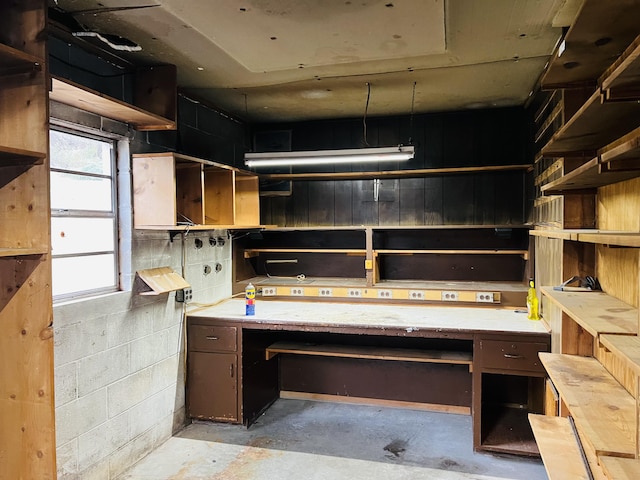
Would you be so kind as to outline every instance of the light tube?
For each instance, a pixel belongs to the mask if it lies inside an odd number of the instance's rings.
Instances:
[[[414,158],[414,146],[398,146],[394,147],[313,151],[287,152],[246,153],[244,157],[246,167],[285,166],[308,165],[320,165],[373,162],[394,161],[406,161]]]

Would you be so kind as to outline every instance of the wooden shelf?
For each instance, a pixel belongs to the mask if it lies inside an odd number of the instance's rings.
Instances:
[[[559,55],[555,52],[541,80],[541,85],[545,89],[569,88],[595,82],[611,64],[612,60],[632,42],[638,33],[637,20],[639,14],[637,2],[603,2],[599,0],[585,0],[583,5],[576,19],[565,36],[566,49]],[[601,39],[609,39],[608,43],[603,43]]]
[[[599,82],[607,100],[634,100],[640,98],[640,88],[637,87],[640,83],[640,36],[638,36],[629,46],[613,65],[604,72]]]
[[[137,292],[141,295],[158,295],[186,288],[190,288],[190,284],[184,280],[184,278],[175,272],[169,267],[161,267],[157,268],[142,270],[136,272],[137,275],[151,290]]]
[[[42,164],[46,155],[44,152],[36,152],[4,146],[0,146],[0,166],[24,165],[27,164]]]
[[[244,251],[244,258],[251,258],[256,256],[261,253],[306,253],[315,254],[319,253],[356,255],[361,256],[366,255],[366,250],[362,249],[336,249],[290,248],[282,247],[284,248],[268,248],[246,249]]]
[[[4,76],[42,70],[43,60],[27,53],[4,44],[0,43],[0,70],[2,70],[2,74],[0,76]]]
[[[578,442],[568,419],[561,417],[529,414],[529,420],[547,472],[549,480],[589,480],[588,468],[584,463]]]
[[[535,236],[547,238],[552,238],[566,240],[576,240],[577,238],[576,234],[569,230],[557,229],[536,229],[534,230],[530,230],[529,233],[530,236]]]
[[[638,128],[616,141],[600,150],[599,155],[601,163],[605,166],[621,170],[625,168],[631,168],[638,169],[638,163],[632,163],[640,159],[640,128]]]
[[[640,246],[640,232],[618,231],[612,231],[592,229],[562,229],[550,230],[531,230],[529,235],[550,238],[555,238],[559,239],[613,246],[636,248]]]
[[[132,125],[137,131],[176,130],[176,122],[151,113],[117,99],[108,96],[75,83],[66,79],[52,77],[52,90],[49,95],[51,100],[57,101],[71,106]]]
[[[609,479],[622,480],[637,480],[640,476],[640,460],[634,459],[615,457],[607,456],[603,456],[598,459],[603,470]]]
[[[597,150],[607,145],[636,128],[640,125],[640,102],[602,102],[600,91],[595,91],[592,95],[571,119],[556,132],[551,139],[541,150],[544,155],[553,157],[574,156],[595,157]]]
[[[629,334],[634,335],[638,333],[638,309],[602,292],[591,291],[587,292],[571,292],[555,291],[552,287],[544,286],[540,290],[546,296],[564,312],[596,339],[601,334]]]
[[[293,354],[332,357],[367,359],[378,360],[387,360],[411,362],[457,364],[463,364],[471,366],[473,362],[472,353],[468,352],[421,350],[413,349],[387,348],[368,346],[319,344],[313,344],[297,342],[276,342],[266,348],[266,359],[269,360],[279,354]]]
[[[636,424],[636,402],[609,372],[594,358],[574,355],[539,353],[541,360],[548,374],[574,419],[577,428],[596,455],[608,455],[631,458],[635,458],[636,448],[635,428]]]
[[[528,413],[527,409],[513,408],[501,406],[484,406],[482,415],[483,431],[483,437],[481,447],[482,450],[502,453],[519,454],[529,456],[539,456],[540,453],[527,418]]]
[[[48,253],[48,249],[38,248],[0,248],[0,257],[15,257],[33,255],[40,255]]]
[[[552,181],[541,187],[541,191],[546,195],[559,195],[567,193],[582,193],[589,190],[593,190],[599,187],[631,179],[640,176],[640,170],[625,170],[621,171],[609,170],[603,167],[596,157],[560,178],[556,180]]]
[[[599,340],[601,344],[619,358],[624,360],[625,366],[634,370],[636,375],[640,375],[640,337],[629,335],[601,335]]]
[[[382,255],[389,254],[403,255],[426,254],[451,255],[518,255],[528,257],[528,250],[511,250],[469,249],[377,249],[373,251],[373,253]]]

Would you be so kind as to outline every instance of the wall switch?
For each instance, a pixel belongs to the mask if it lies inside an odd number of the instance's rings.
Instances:
[[[175,295],[176,302],[183,303],[187,303],[192,300],[193,294],[192,289],[190,288],[184,288],[186,289],[177,290],[176,293],[176,297]]]

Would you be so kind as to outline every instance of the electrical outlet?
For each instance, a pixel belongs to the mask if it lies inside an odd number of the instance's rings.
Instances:
[[[263,287],[262,290],[262,296],[273,296],[277,295],[277,288],[275,287]]]
[[[347,296],[350,297],[355,298],[353,297],[358,298],[362,297],[362,290],[360,289],[348,289]]]
[[[319,296],[326,297],[330,297],[334,294],[332,294],[332,289],[330,288],[320,288],[319,291]]]
[[[423,300],[425,299],[425,295],[424,291],[416,290],[410,290],[408,293],[408,298],[411,300]]]
[[[458,292],[456,291],[444,291],[442,292],[441,293],[441,300],[444,301],[458,301]]]
[[[191,288],[184,288],[186,289],[177,290],[176,293],[176,297],[175,295],[176,302],[183,303],[187,303],[192,300],[193,296],[193,293]]]
[[[383,289],[378,289],[377,292],[377,297],[380,298],[391,299],[393,295],[391,290]]]
[[[304,288],[296,287],[290,289],[290,295],[295,296],[304,296]]]
[[[476,292],[476,302],[485,303],[493,303],[494,301],[494,296],[493,292]]]

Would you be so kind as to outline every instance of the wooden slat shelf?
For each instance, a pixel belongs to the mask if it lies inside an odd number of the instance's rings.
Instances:
[[[619,358],[624,360],[626,366],[634,371],[636,375],[640,375],[640,337],[629,335],[601,335],[599,340],[602,346],[603,346],[613,353]]]
[[[636,248],[640,246],[640,232],[618,231],[614,231],[591,229],[538,229],[529,231],[530,236],[538,236],[548,238],[555,238],[559,239],[613,246]]]
[[[599,460],[601,466],[608,478],[616,480],[637,480],[640,476],[640,460],[608,456],[603,456],[599,458]]]
[[[529,236],[537,236],[547,238],[552,238],[566,240],[576,240],[577,238],[576,234],[571,231],[567,230],[557,229],[537,229],[533,230],[529,230]]]
[[[166,231],[173,232],[198,231],[223,230],[245,230],[264,229],[266,225],[235,225],[231,224],[217,225],[203,225],[200,224],[196,225],[144,225],[134,227],[138,230],[143,230]]]
[[[151,290],[138,292],[141,295],[158,295],[186,288],[190,288],[190,284],[181,276],[175,272],[169,267],[161,267],[157,268],[142,270],[136,272],[138,276]]]
[[[540,188],[545,195],[556,195],[581,191],[592,190],[599,187],[631,179],[640,176],[640,170],[608,170],[601,165],[596,157],[558,179],[550,182]]]
[[[517,255],[528,256],[528,250],[514,250],[464,249],[375,249],[373,254],[392,254],[403,255],[426,254],[453,255]]]
[[[42,164],[46,155],[44,152],[37,152],[5,146],[0,146],[0,166],[22,165],[27,164]]]
[[[596,339],[601,334],[627,334],[636,335],[638,331],[638,309],[602,292],[591,291],[587,292],[573,292],[555,291],[552,287],[544,286],[540,290],[546,296],[564,312]]]
[[[442,351],[410,349],[388,348],[369,346],[318,344],[312,344],[297,342],[277,342],[266,348],[266,359],[269,360],[279,354],[292,354],[333,357],[399,361],[429,363],[463,364],[471,366],[473,361],[471,352]]]
[[[592,95],[571,119],[556,132],[551,139],[542,149],[542,154],[554,157],[573,156],[583,156],[590,158],[596,155],[597,150],[609,144],[618,138],[636,128],[640,125],[640,102],[602,102],[600,91],[595,91]]]
[[[582,434],[583,442],[587,442],[596,455],[609,455],[630,458],[634,458],[636,451],[635,429],[636,425],[636,405],[634,399],[595,358],[575,355],[554,354],[541,352],[539,356],[548,374],[574,419],[577,428]]]
[[[632,42],[638,33],[637,19],[640,14],[640,5],[637,1],[614,2],[603,2],[599,0],[586,0],[577,17],[565,36],[566,49],[560,56],[555,52],[541,80],[542,87],[546,89],[569,88],[596,81],[611,64],[612,60]],[[609,39],[607,43],[600,42],[604,38]]]
[[[14,257],[32,255],[40,255],[48,253],[48,249],[42,248],[0,248],[0,257]]]
[[[640,83],[640,34],[629,46],[613,65],[606,70],[601,77],[599,83],[607,99],[618,100],[632,100],[640,98],[640,88],[637,87]]]
[[[36,71],[42,70],[43,60],[27,53],[4,44],[0,43],[0,69],[2,72],[2,76]]]
[[[640,159],[640,128],[638,128],[616,141],[600,150],[599,155],[601,164],[612,164],[615,162],[614,168],[618,169],[624,169],[627,164],[631,164],[631,161]],[[637,165],[629,165],[630,168],[637,168]]]
[[[335,254],[339,254],[356,255],[361,256],[366,255],[366,249],[321,249],[307,248],[309,249],[301,248],[288,248],[284,247],[282,248],[268,248],[246,249],[244,251],[244,258],[251,258],[261,253],[309,253],[314,254],[318,253]]]
[[[560,417],[529,414],[529,421],[533,430],[548,476],[550,480],[589,480],[587,467],[584,463],[578,442],[568,419]]]
[[[135,106],[95,91],[66,79],[52,77],[52,90],[50,94],[50,99],[87,111],[132,125],[136,129],[141,131],[176,130],[176,122],[141,109]]]

